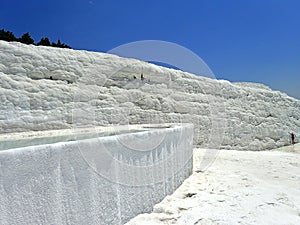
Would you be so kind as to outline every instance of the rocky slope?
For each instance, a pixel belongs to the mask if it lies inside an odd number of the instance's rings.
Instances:
[[[247,83],[231,83],[227,81],[210,79],[179,71],[161,67],[133,59],[123,58],[109,54],[56,48],[29,46],[18,43],[11,43],[0,41],[0,133],[5,133],[78,127],[87,126],[103,126],[111,124],[131,124],[152,123],[189,122],[195,124],[194,144],[204,147],[249,150],[258,150],[275,148],[288,144],[289,140],[288,131],[300,132],[300,101],[278,91],[273,91],[264,85]],[[142,73],[145,79],[140,79]]]

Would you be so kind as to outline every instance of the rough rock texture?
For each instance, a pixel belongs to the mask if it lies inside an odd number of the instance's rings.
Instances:
[[[89,126],[115,124],[131,124],[173,122],[192,122],[195,126],[194,144],[204,147],[215,148],[255,150],[270,149],[288,144],[289,138],[288,132],[293,131],[300,134],[300,101],[278,91],[274,91],[260,84],[242,83],[233,84],[227,81],[210,79],[183,72],[165,68],[132,59],[121,58],[110,54],[45,47],[26,46],[20,43],[11,43],[0,41],[0,101],[0,133],[40,130],[69,128],[75,126]],[[145,79],[141,80],[141,73]]]

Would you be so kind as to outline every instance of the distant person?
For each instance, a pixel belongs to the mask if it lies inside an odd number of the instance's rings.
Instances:
[[[295,135],[292,131],[290,134],[291,140],[291,144],[294,145],[295,143]]]
[[[144,80],[144,76],[142,72],[141,76],[141,80]]]

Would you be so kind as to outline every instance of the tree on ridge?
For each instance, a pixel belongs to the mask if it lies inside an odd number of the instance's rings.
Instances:
[[[28,44],[34,44],[34,41],[31,37],[28,31],[27,33],[23,34],[19,40],[21,43]]]

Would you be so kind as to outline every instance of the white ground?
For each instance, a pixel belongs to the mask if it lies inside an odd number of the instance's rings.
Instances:
[[[202,224],[224,224],[228,225],[237,224],[257,224],[261,225],[266,224],[294,224],[292,225],[300,224],[300,144],[293,147],[285,147],[275,151],[254,152],[225,150],[220,151],[215,161],[209,168],[202,170],[198,168],[205,152],[201,149],[194,149],[194,172],[172,196],[168,196],[160,203],[155,206],[153,213],[140,215],[130,221],[127,225],[144,225],[167,224],[197,225]]]

